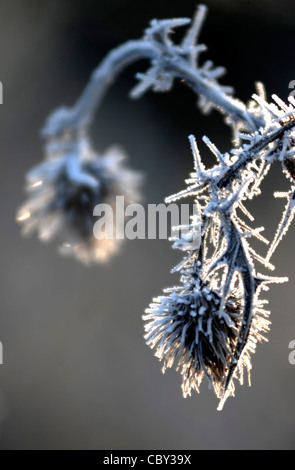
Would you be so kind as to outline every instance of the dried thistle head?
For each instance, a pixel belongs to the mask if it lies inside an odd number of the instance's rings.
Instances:
[[[180,370],[183,378],[182,389],[184,396],[191,395],[192,388],[199,392],[199,386],[204,376],[208,378],[218,396],[224,384],[227,368],[235,347],[242,310],[240,298],[229,297],[222,314],[220,316],[221,294],[218,290],[209,288],[210,286],[196,278],[190,286],[179,292],[173,292],[166,296],[157,297],[146,311],[147,315],[143,317],[145,321],[146,341],[151,348],[155,348],[155,354],[163,363],[163,373],[176,362],[176,369]]]
[[[239,339],[239,333],[243,320],[243,296],[238,283],[234,286],[224,302],[223,293],[214,282],[210,283],[204,281],[198,276],[186,280],[185,285],[180,288],[167,289],[168,295],[161,296],[154,299],[143,317],[145,324],[145,341],[155,351],[155,355],[163,364],[163,373],[174,365],[182,376],[182,390],[184,397],[191,395],[192,390],[198,391],[203,378],[207,378],[217,397],[222,400],[225,394],[226,382],[230,365],[234,359],[234,355]],[[253,311],[252,323],[247,344],[240,358],[234,377],[243,383],[244,369],[245,367],[250,382],[251,359],[250,355],[255,352],[257,342],[265,340],[264,334],[269,328],[268,311],[264,310],[264,302],[257,299]],[[234,395],[235,388],[232,380],[225,396]]]
[[[117,195],[123,195],[127,203],[140,200],[139,187],[142,179],[140,174],[124,166],[124,155],[120,149],[112,147],[103,155],[98,155],[93,151],[87,138],[83,137],[75,141],[63,138],[55,141],[50,141],[47,147],[47,156],[46,160],[31,170],[27,176],[27,191],[30,197],[19,210],[17,216],[17,221],[23,225],[23,234],[30,234],[37,230],[40,240],[48,241],[56,237],[60,238],[60,249],[62,253],[72,255],[85,263],[104,261],[112,254],[117,251],[119,241],[114,239],[95,239],[93,232],[94,219],[93,212],[95,206],[102,203],[107,203],[114,207]]]

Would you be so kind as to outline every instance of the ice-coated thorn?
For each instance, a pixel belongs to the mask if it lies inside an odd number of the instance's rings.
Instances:
[[[203,136],[202,139],[203,141],[214,155],[215,155],[219,163],[223,166],[227,166],[227,164],[225,162],[223,154],[219,151],[217,147],[211,141],[207,136]]]
[[[154,20],[150,21],[150,25],[145,31],[144,39],[151,39],[160,34],[160,35],[164,34],[164,39],[168,39],[169,34],[173,28],[184,26],[191,23],[191,20],[188,18],[178,18],[174,19]],[[169,41],[167,45],[170,45]]]
[[[205,168],[202,162],[201,163],[201,158],[198,147],[196,141],[195,137],[193,135],[189,135],[189,140],[191,148],[193,154],[194,162],[194,168],[197,174],[197,176],[200,176],[201,177],[205,170]]]
[[[200,32],[206,16],[208,10],[206,6],[202,4],[198,5],[198,6],[192,22],[191,26],[188,30],[182,42],[182,47],[187,47],[195,45],[197,43]]]

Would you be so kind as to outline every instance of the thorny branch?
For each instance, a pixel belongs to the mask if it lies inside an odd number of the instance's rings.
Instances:
[[[268,103],[262,85],[258,84],[258,95],[253,95],[251,103],[247,106],[233,96],[233,89],[220,84],[218,80],[224,73],[223,67],[215,67],[211,61],[200,62],[200,55],[207,47],[197,42],[207,8],[200,4],[191,25],[180,44],[175,44],[170,37],[173,29],[190,24],[189,19],[153,20],[141,40],[129,41],[110,52],[94,72],[81,96],[72,108],[62,107],[50,115],[41,133],[46,139],[47,160],[28,173],[29,201],[21,209],[18,220],[23,223],[27,232],[37,229],[41,238],[51,239],[66,224],[71,235],[75,232],[75,240],[65,243],[79,259],[92,260],[97,254],[97,247],[93,245],[91,217],[94,203],[114,198],[118,190],[131,189],[135,200],[139,178],[133,171],[121,167],[121,157],[115,152],[102,156],[96,154],[90,145],[88,132],[100,102],[121,71],[136,60],[149,59],[150,65],[147,72],[136,75],[139,81],[131,93],[132,98],[140,98],[146,91],[165,92],[171,90],[175,80],[181,80],[192,88],[199,97],[199,107],[206,115],[212,108],[221,112],[234,134],[234,142],[241,142],[224,155],[205,135],[203,140],[218,161],[212,169],[204,169],[194,136],[189,137],[194,160],[194,169],[184,190],[166,199],[167,203],[190,196],[194,198],[197,209],[185,234],[174,240],[174,247],[185,252],[184,260],[172,270],[181,273],[180,286],[164,290],[165,295],[154,299],[144,317],[147,342],[163,362],[163,372],[176,361],[183,377],[182,391],[185,397],[194,389],[198,390],[203,377],[207,377],[220,401],[219,410],[229,395],[234,395],[234,377],[243,382],[243,369],[251,370],[250,354],[254,352],[258,341],[265,340],[263,333],[269,330],[268,312],[264,308],[266,301],[259,298],[260,294],[271,283],[286,282],[285,278],[270,277],[256,272],[255,262],[262,263],[265,268],[273,270],[270,258],[289,227],[295,213],[295,100],[290,96],[288,105],[273,94],[274,103]],[[284,173],[292,184],[290,191],[279,195],[288,199],[283,216],[265,259],[251,248],[251,238],[255,237],[264,243],[269,243],[261,234],[263,227],[252,228],[242,219],[241,213],[253,223],[254,219],[245,206],[245,201],[260,194],[260,186],[274,161],[280,161]],[[113,247],[103,250],[104,255],[113,251]]]

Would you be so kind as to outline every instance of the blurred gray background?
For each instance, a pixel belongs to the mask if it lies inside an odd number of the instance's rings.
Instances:
[[[73,260],[59,257],[54,244],[43,245],[34,237],[28,240],[22,238],[14,221],[16,209],[23,202],[24,173],[43,158],[42,142],[38,133],[48,113],[61,104],[72,105],[86,83],[92,70],[110,49],[130,38],[138,38],[153,17],[193,16],[196,2],[183,0],[178,3],[151,1],[142,3],[125,0],[68,1],[0,0],[0,78],[4,87],[4,104],[0,106],[1,191],[1,301],[0,338],[4,347],[4,365],[0,365],[0,449],[295,449],[295,367],[288,363],[288,343],[295,338],[295,282],[294,225],[273,257],[279,274],[291,278],[288,284],[273,287],[269,294],[272,323],[269,342],[259,346],[253,360],[252,387],[237,385],[237,396],[228,400],[223,412],[216,412],[217,400],[204,382],[200,394],[184,400],[181,394],[179,373],[169,370],[163,377],[160,364],[143,340],[142,314],[153,297],[160,294],[162,289],[177,282],[177,276],[168,273],[181,257],[166,240],[126,241],[123,251],[106,266],[98,266],[87,269]],[[134,72],[145,69],[147,63],[143,62],[125,72],[103,102],[92,130],[93,141],[100,150],[113,143],[121,143],[130,155],[132,166],[146,173],[146,202],[159,203],[168,195],[181,189],[192,165],[187,136],[193,132],[199,141],[205,133],[223,150],[230,149],[230,133],[216,112],[204,118],[195,107],[195,95],[180,84],[168,95],[147,95],[140,101],[130,101],[127,95],[134,82]],[[295,19],[295,3],[291,1],[206,1],[210,10],[201,38],[210,48],[204,56],[227,68],[228,73],[222,82],[235,87],[236,95],[246,101],[253,93],[255,80],[263,81],[269,94],[276,93],[286,100],[289,92],[288,83],[295,78],[294,43]],[[267,226],[266,235],[272,236],[285,201],[272,199],[272,191],[289,187],[276,166],[263,185],[263,195],[249,207],[257,215],[256,224]],[[212,162],[204,145],[199,144],[207,162]]]

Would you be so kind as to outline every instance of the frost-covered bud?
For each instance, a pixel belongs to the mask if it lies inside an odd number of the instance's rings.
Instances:
[[[155,354],[163,363],[163,373],[176,362],[176,369],[180,371],[183,377],[182,388],[184,397],[191,394],[192,388],[199,392],[199,386],[205,374],[213,386],[217,396],[220,396],[224,383],[228,366],[233,355],[237,340],[242,311],[242,304],[240,295],[229,295],[222,310],[221,308],[222,298],[221,294],[217,289],[213,289],[198,278],[193,281],[190,286],[179,292],[175,291],[171,292],[169,296],[163,296],[157,297],[146,311],[145,320],[146,342],[151,348],[155,348]]]
[[[124,166],[124,155],[120,149],[112,147],[104,155],[99,155],[94,152],[87,138],[84,136],[74,141],[65,136],[57,140],[50,140],[47,145],[47,156],[45,161],[33,168],[27,175],[27,190],[29,198],[19,210],[17,216],[17,221],[23,225],[23,234],[30,234],[37,230],[40,239],[47,241],[59,236],[61,253],[72,255],[87,264],[106,260],[118,247],[119,240],[105,238],[98,240],[93,235],[94,220],[93,215],[94,208],[97,204],[106,203],[115,206],[116,196],[124,196],[126,204],[140,200],[139,188],[142,178],[140,174]]]

